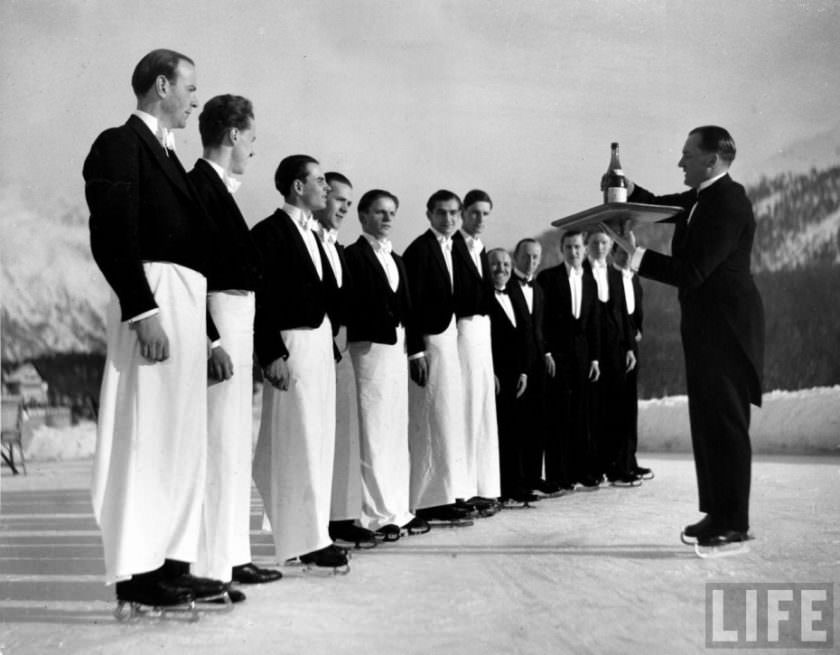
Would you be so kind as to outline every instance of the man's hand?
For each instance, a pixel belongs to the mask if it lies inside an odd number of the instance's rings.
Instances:
[[[516,399],[520,398],[525,392],[527,388],[527,374],[521,373],[517,381],[516,388]]]
[[[642,334],[640,330],[637,330],[636,334],[635,335],[635,340],[637,343],[641,341],[642,339]]]
[[[500,390],[500,382],[498,376],[494,375],[494,381],[495,395],[499,396]]]
[[[212,348],[208,361],[208,377],[212,380],[220,382],[229,379],[233,376],[233,365],[230,357],[223,347],[219,346]]]
[[[287,361],[282,357],[276,359],[263,370],[264,375],[271,385],[282,391],[288,390],[290,378]]]
[[[626,252],[631,258],[637,246],[636,238],[632,230],[627,230],[623,236],[619,234],[608,225],[602,222],[600,226],[613,240],[616,244]]]
[[[425,387],[428,379],[428,363],[424,354],[423,356],[410,360],[410,377],[419,387]]]
[[[600,373],[599,364],[597,360],[593,360],[590,365],[589,373],[588,375],[588,379],[593,382],[597,382],[600,377]]]
[[[545,360],[546,372],[550,378],[554,378],[556,373],[556,366],[555,362],[551,353],[545,353]]]
[[[159,314],[155,314],[130,324],[130,328],[136,332],[140,348],[141,355],[148,360],[153,362],[164,361],[169,358],[169,340],[161,324]]]
[[[625,358],[626,367],[625,372],[628,373],[634,369],[636,365],[636,358],[632,350],[628,350],[626,354],[626,360]]]

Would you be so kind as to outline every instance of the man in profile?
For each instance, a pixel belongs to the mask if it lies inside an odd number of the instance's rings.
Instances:
[[[137,64],[131,80],[138,108],[124,125],[104,131],[95,141],[83,167],[86,198],[90,208],[91,253],[113,291],[107,311],[107,354],[102,386],[92,489],[93,510],[102,531],[107,584],[116,582],[117,600],[166,607],[220,594],[225,590],[221,581],[190,577],[187,562],[196,562],[206,468],[206,386],[207,342],[205,308],[207,258],[206,217],[174,149],[173,130],[182,129],[197,105],[194,61],[179,53],[162,49],[150,52]]]
[[[750,404],[761,405],[764,340],[764,317],[762,301],[749,269],[756,224],[751,203],[743,188],[728,175],[737,150],[729,132],[719,126],[701,126],[689,132],[678,165],[684,172],[684,182],[692,190],[658,197],[628,180],[629,201],[682,207],[682,211],[669,220],[674,226],[670,256],[636,246],[632,233],[628,240],[612,234],[630,256],[630,267],[641,276],[677,287],[681,311],[681,333],[685,360],[690,424],[698,483],[700,511],[706,514],[701,521],[685,527],[683,537],[713,548],[749,539],[749,500],[751,469],[751,447],[749,438]]]

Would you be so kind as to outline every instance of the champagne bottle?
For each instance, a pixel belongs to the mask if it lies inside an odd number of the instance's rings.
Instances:
[[[619,157],[619,145],[616,141],[611,144],[611,154],[610,163],[604,178],[604,203],[623,202],[627,202],[627,183],[621,165]]]

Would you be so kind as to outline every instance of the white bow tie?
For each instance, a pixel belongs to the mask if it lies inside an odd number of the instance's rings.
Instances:
[[[382,239],[375,242],[377,251],[390,255],[392,252],[392,243],[387,239]]]
[[[452,246],[452,242],[451,237],[438,237],[437,239],[440,245],[447,250],[451,252]]]
[[[323,242],[329,244],[335,244],[337,241],[337,235],[336,231],[322,228],[321,227],[320,232]]]
[[[577,269],[573,267],[570,269],[569,276],[572,277],[581,277],[583,273],[582,269]]]
[[[467,244],[471,252],[480,253],[484,246],[479,237],[472,237],[467,239]]]
[[[235,194],[242,184],[240,180],[227,176],[224,179],[225,186],[231,195]]]
[[[161,127],[160,128],[159,140],[165,149],[175,152],[175,140],[173,131],[168,129],[169,128]]]
[[[300,219],[297,222],[301,229],[305,231],[312,231],[317,223],[311,216],[301,215]]]

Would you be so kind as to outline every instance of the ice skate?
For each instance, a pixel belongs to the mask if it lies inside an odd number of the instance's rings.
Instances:
[[[401,528],[394,524],[388,524],[375,531],[376,538],[386,542],[394,542],[399,540],[403,532]]]
[[[335,545],[331,545],[321,549],[299,556],[298,559],[303,566],[304,572],[326,572],[336,575],[345,575],[350,572],[349,560],[347,551]]]
[[[416,515],[423,519],[429,524],[433,526],[464,527],[472,526],[474,522],[471,517],[469,511],[455,505],[443,505],[434,507],[421,509],[416,511]]]
[[[476,496],[469,499],[462,506],[465,508],[472,508],[478,517],[485,518],[495,515],[499,509],[498,500]]]
[[[143,618],[164,619],[172,618],[186,620],[191,622],[199,620],[199,614],[195,602],[195,596],[190,590],[174,586],[164,581],[139,582],[135,579],[117,583],[117,605],[114,611],[115,618],[120,621],[134,620]]]
[[[607,479],[611,486],[618,487],[631,488],[640,487],[642,483],[641,479],[636,475],[632,473],[620,472],[615,472],[608,475]]]
[[[580,491],[587,492],[596,491],[600,488],[601,479],[594,476],[587,476],[577,481],[574,485],[574,489],[576,492]]]
[[[537,502],[540,498],[536,495],[528,492],[522,492],[507,497],[503,497],[501,503],[503,509],[525,509],[534,507],[533,503]]]
[[[686,526],[680,534],[680,539],[683,544],[688,545],[694,545],[698,542],[698,538],[703,535],[710,532],[713,528],[711,516],[707,515],[697,523]]]
[[[649,468],[641,467],[637,466],[632,472],[634,474],[641,480],[647,481],[648,480],[653,480],[655,476],[653,471]]]
[[[539,498],[554,498],[566,495],[573,491],[573,486],[561,483],[539,479],[534,486],[533,493]]]
[[[699,537],[697,542],[694,546],[696,554],[702,558],[717,558],[738,555],[748,553],[750,549],[748,543],[753,537],[746,532],[729,530],[724,532],[708,536],[703,536]]]
[[[340,546],[354,547],[357,549],[368,549],[376,547],[377,543],[377,537],[374,532],[358,526],[351,520],[343,521],[331,521],[329,525],[329,536]]]
[[[427,533],[432,529],[428,522],[419,517],[415,517],[409,522],[403,526],[403,529],[409,536]]]

